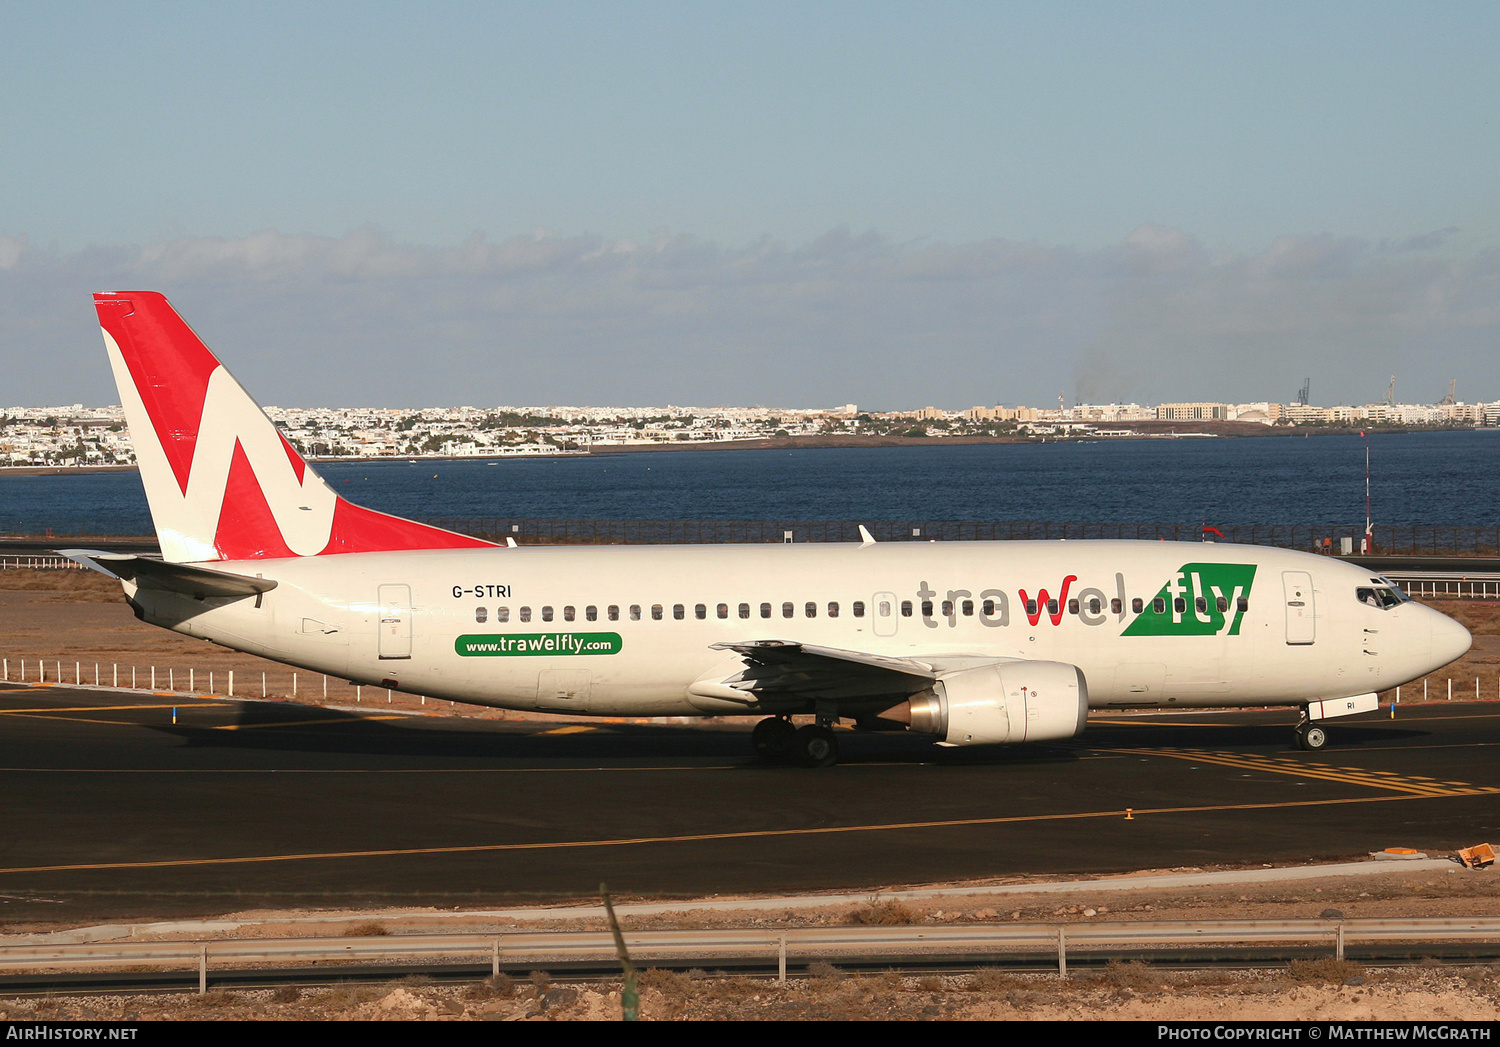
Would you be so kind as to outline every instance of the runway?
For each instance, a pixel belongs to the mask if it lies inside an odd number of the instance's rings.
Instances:
[[[126,691],[10,686],[0,689],[0,780],[6,811],[0,849],[0,918],[8,925],[29,921],[118,920],[304,906],[495,906],[594,898],[601,880],[621,899],[834,889],[853,890],[1042,873],[1080,873],[1348,858],[1394,845],[1442,851],[1500,837],[1500,705],[1444,703],[1332,722],[1330,748],[1310,754],[1292,748],[1287,712],[1101,717],[1068,746],[944,750],[909,736],[842,733],[843,763],[818,772],[763,764],[749,755],[748,722],[697,726],[479,721]]]

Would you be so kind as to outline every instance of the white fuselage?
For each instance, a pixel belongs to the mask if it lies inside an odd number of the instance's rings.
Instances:
[[[737,655],[710,648],[715,643],[776,639],[941,665],[1000,658],[1064,662],[1083,670],[1090,707],[1295,704],[1380,691],[1419,677],[1463,654],[1470,637],[1456,622],[1419,604],[1372,607],[1355,594],[1373,583],[1369,572],[1333,559],[1277,549],[1216,544],[1058,541],[839,545],[538,547],[362,553],[205,564],[217,571],[275,579],[278,587],[259,598],[204,598],[125,587],[144,620],[278,661],[359,682],[481,705],[602,715],[758,714],[769,707],[721,697],[712,684],[742,666]]]

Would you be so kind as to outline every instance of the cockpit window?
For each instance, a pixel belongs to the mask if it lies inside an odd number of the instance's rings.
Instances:
[[[1391,590],[1394,594],[1399,602],[1411,602],[1412,598],[1396,583],[1383,576],[1377,579],[1371,580]]]
[[[1362,603],[1381,609],[1388,609],[1399,605],[1402,601],[1395,591],[1385,586],[1369,586],[1356,589],[1356,598]]]

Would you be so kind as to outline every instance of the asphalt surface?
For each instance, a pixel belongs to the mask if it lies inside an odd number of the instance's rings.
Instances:
[[[1500,704],[1433,704],[1332,722],[1330,747],[1314,755],[1292,747],[1289,711],[1101,717],[1069,745],[944,750],[912,737],[840,733],[844,761],[827,770],[765,765],[750,755],[748,723],[692,726],[591,723],[508,723],[65,687],[0,686],[0,925],[25,921],[126,920],[305,906],[499,906],[595,898],[601,881],[619,898],[867,889],[1031,873],[1075,873],[1346,858],[1396,845],[1441,852],[1500,837]]]

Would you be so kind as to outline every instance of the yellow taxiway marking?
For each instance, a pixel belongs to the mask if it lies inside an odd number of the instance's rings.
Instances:
[[[381,714],[377,715],[365,715],[260,723],[222,725],[211,729],[218,730],[243,730],[307,725],[344,724],[375,720],[405,719],[403,714]]]
[[[1137,719],[1101,719],[1089,718],[1088,724],[1125,726],[1182,727],[1238,727],[1242,728],[1256,725],[1241,723],[1200,722],[1180,722],[1169,720],[1155,720],[1144,717]]]
[[[130,862],[88,863],[24,867],[0,868],[0,875],[48,872],[89,871],[236,865],[322,860],[428,855],[563,850],[808,836],[901,830],[988,826],[1040,822],[1122,818],[1123,810],[1031,815],[788,829],[780,829],[592,840],[399,848],[214,858],[196,858]],[[1430,798],[1414,795],[1368,797],[1282,802],[1133,809],[1133,818],[1140,821],[1144,816],[1227,811],[1251,811],[1354,804],[1396,802]]]
[[[0,709],[0,715],[87,712],[137,710],[186,709],[219,707],[234,704],[229,702],[195,702],[190,704],[178,703],[68,707],[48,707],[9,709]]]
[[[280,768],[72,768],[0,767],[0,773],[79,774],[180,775],[251,775],[274,774],[280,779],[290,775],[425,775],[465,774],[488,775],[496,774],[609,773],[722,770],[740,770],[742,765],[677,765],[614,767],[465,768]],[[895,765],[859,764],[863,767]],[[83,721],[109,723],[113,721]]]
[[[1434,797],[1484,794],[1500,792],[1500,788],[1477,786],[1465,782],[1443,781],[1417,776],[1401,776],[1391,772],[1304,762],[1288,757],[1261,757],[1234,753],[1171,749],[1137,749],[1128,751],[1138,755],[1153,755],[1255,771],[1281,774]]]
[[[69,723],[140,727],[146,725],[139,721],[120,721],[77,716],[55,716],[31,713],[33,714],[22,714],[22,718],[64,720]]]
[[[539,735],[564,735],[594,731],[599,728],[591,725],[571,725],[558,728],[538,732]]]

